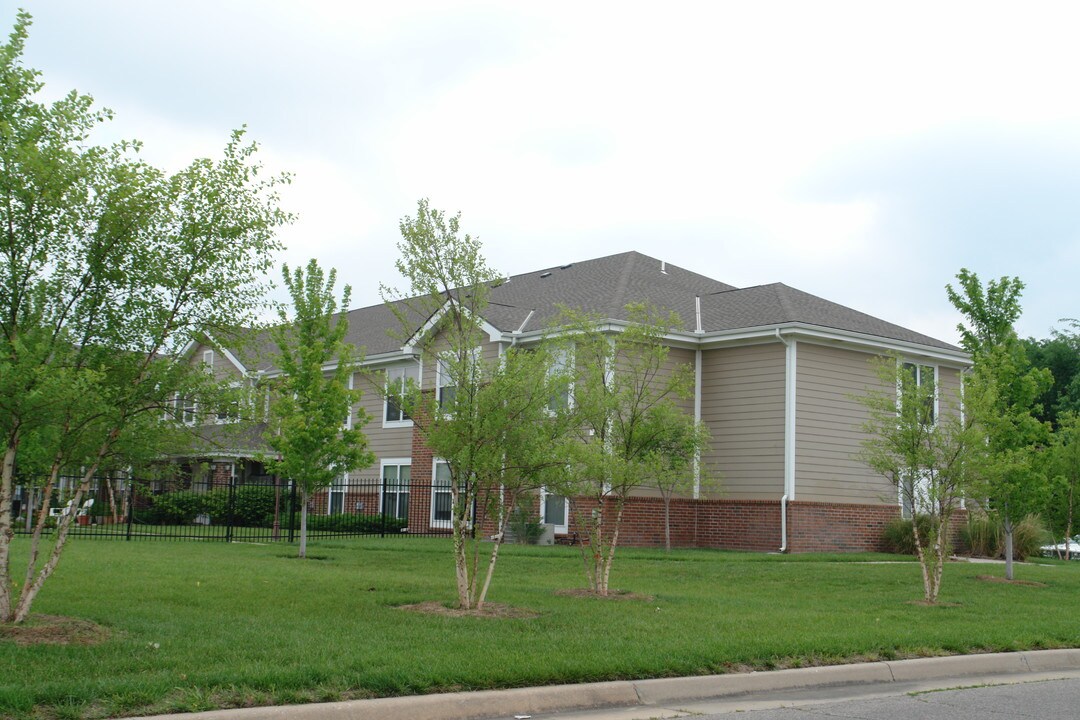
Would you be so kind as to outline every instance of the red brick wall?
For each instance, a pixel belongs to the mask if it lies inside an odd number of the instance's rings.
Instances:
[[[771,552],[778,551],[782,543],[780,500],[703,500],[673,499],[671,505],[671,538],[673,547],[709,548]],[[793,552],[836,552],[879,551],[883,549],[881,542],[885,525],[898,515],[898,507],[889,505],[863,505],[805,502],[788,503],[788,551]],[[664,512],[661,498],[630,498],[625,507],[619,544],[637,547],[662,547],[664,543]],[[570,532],[582,535],[577,517],[588,517],[596,505],[592,499],[578,498],[573,501]],[[614,504],[609,502],[605,512],[610,521],[614,519]]]

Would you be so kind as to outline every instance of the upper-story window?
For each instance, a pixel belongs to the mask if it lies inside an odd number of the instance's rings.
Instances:
[[[922,398],[923,405],[921,421],[929,425],[936,422],[937,410],[937,366],[924,365],[908,362],[904,362],[902,366],[903,371],[902,382],[913,382],[920,391],[917,395]]]
[[[214,351],[211,349],[203,351],[203,363],[207,368],[208,370],[212,371],[214,364]]]
[[[405,411],[395,402],[394,397],[401,397],[411,384],[416,386],[419,382],[419,366],[413,362],[409,364],[387,369],[386,382],[386,399],[384,405],[384,426],[390,426],[411,424],[411,419]]]
[[[437,401],[440,408],[445,409],[454,403],[458,388],[458,377],[470,376],[479,373],[480,349],[476,348],[472,352],[467,354],[463,362],[457,363],[452,353],[442,353],[437,356],[436,369],[436,385]]]
[[[559,349],[552,353],[552,363],[548,371],[549,379],[554,380],[555,386],[548,404],[549,410],[554,413],[569,407],[572,401],[572,394],[573,384],[570,374],[573,364],[573,352],[569,349]]]

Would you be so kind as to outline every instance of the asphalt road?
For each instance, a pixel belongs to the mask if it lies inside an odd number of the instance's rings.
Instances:
[[[731,720],[735,715],[742,720],[823,720],[827,719],[920,720],[1000,720],[1031,718],[1050,720],[1074,720],[1080,717],[1080,678],[904,694],[870,698],[826,701],[819,698],[792,699],[792,706],[776,709],[736,709],[726,712],[696,716],[700,720]]]

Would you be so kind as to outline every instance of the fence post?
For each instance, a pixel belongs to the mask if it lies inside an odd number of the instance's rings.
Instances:
[[[289,529],[289,542],[292,543],[295,538],[296,512],[297,498],[297,485],[295,481],[289,480],[291,489],[290,496]]]
[[[131,476],[128,480],[128,486],[127,490],[128,496],[126,526],[126,541],[132,540],[132,528],[135,503],[135,479]]]
[[[231,542],[233,534],[234,513],[235,499],[236,498],[235,487],[237,478],[234,476],[230,476],[228,488],[226,512],[226,542]]]
[[[387,511],[384,485],[386,483],[385,479],[380,478],[376,487],[376,492],[378,496],[378,501],[381,508],[380,534],[380,538],[385,538]],[[400,502],[401,493],[397,492],[398,502]]]

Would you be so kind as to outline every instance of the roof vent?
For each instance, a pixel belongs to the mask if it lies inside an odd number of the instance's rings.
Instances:
[[[667,274],[666,265],[666,261],[661,260],[661,273],[666,274]]]
[[[572,264],[567,264],[562,266],[561,265],[559,269],[565,269],[563,270],[570,268],[574,264],[570,263]]]
[[[550,271],[546,271],[548,272],[541,273],[540,278],[545,278],[550,277],[552,273]]]

